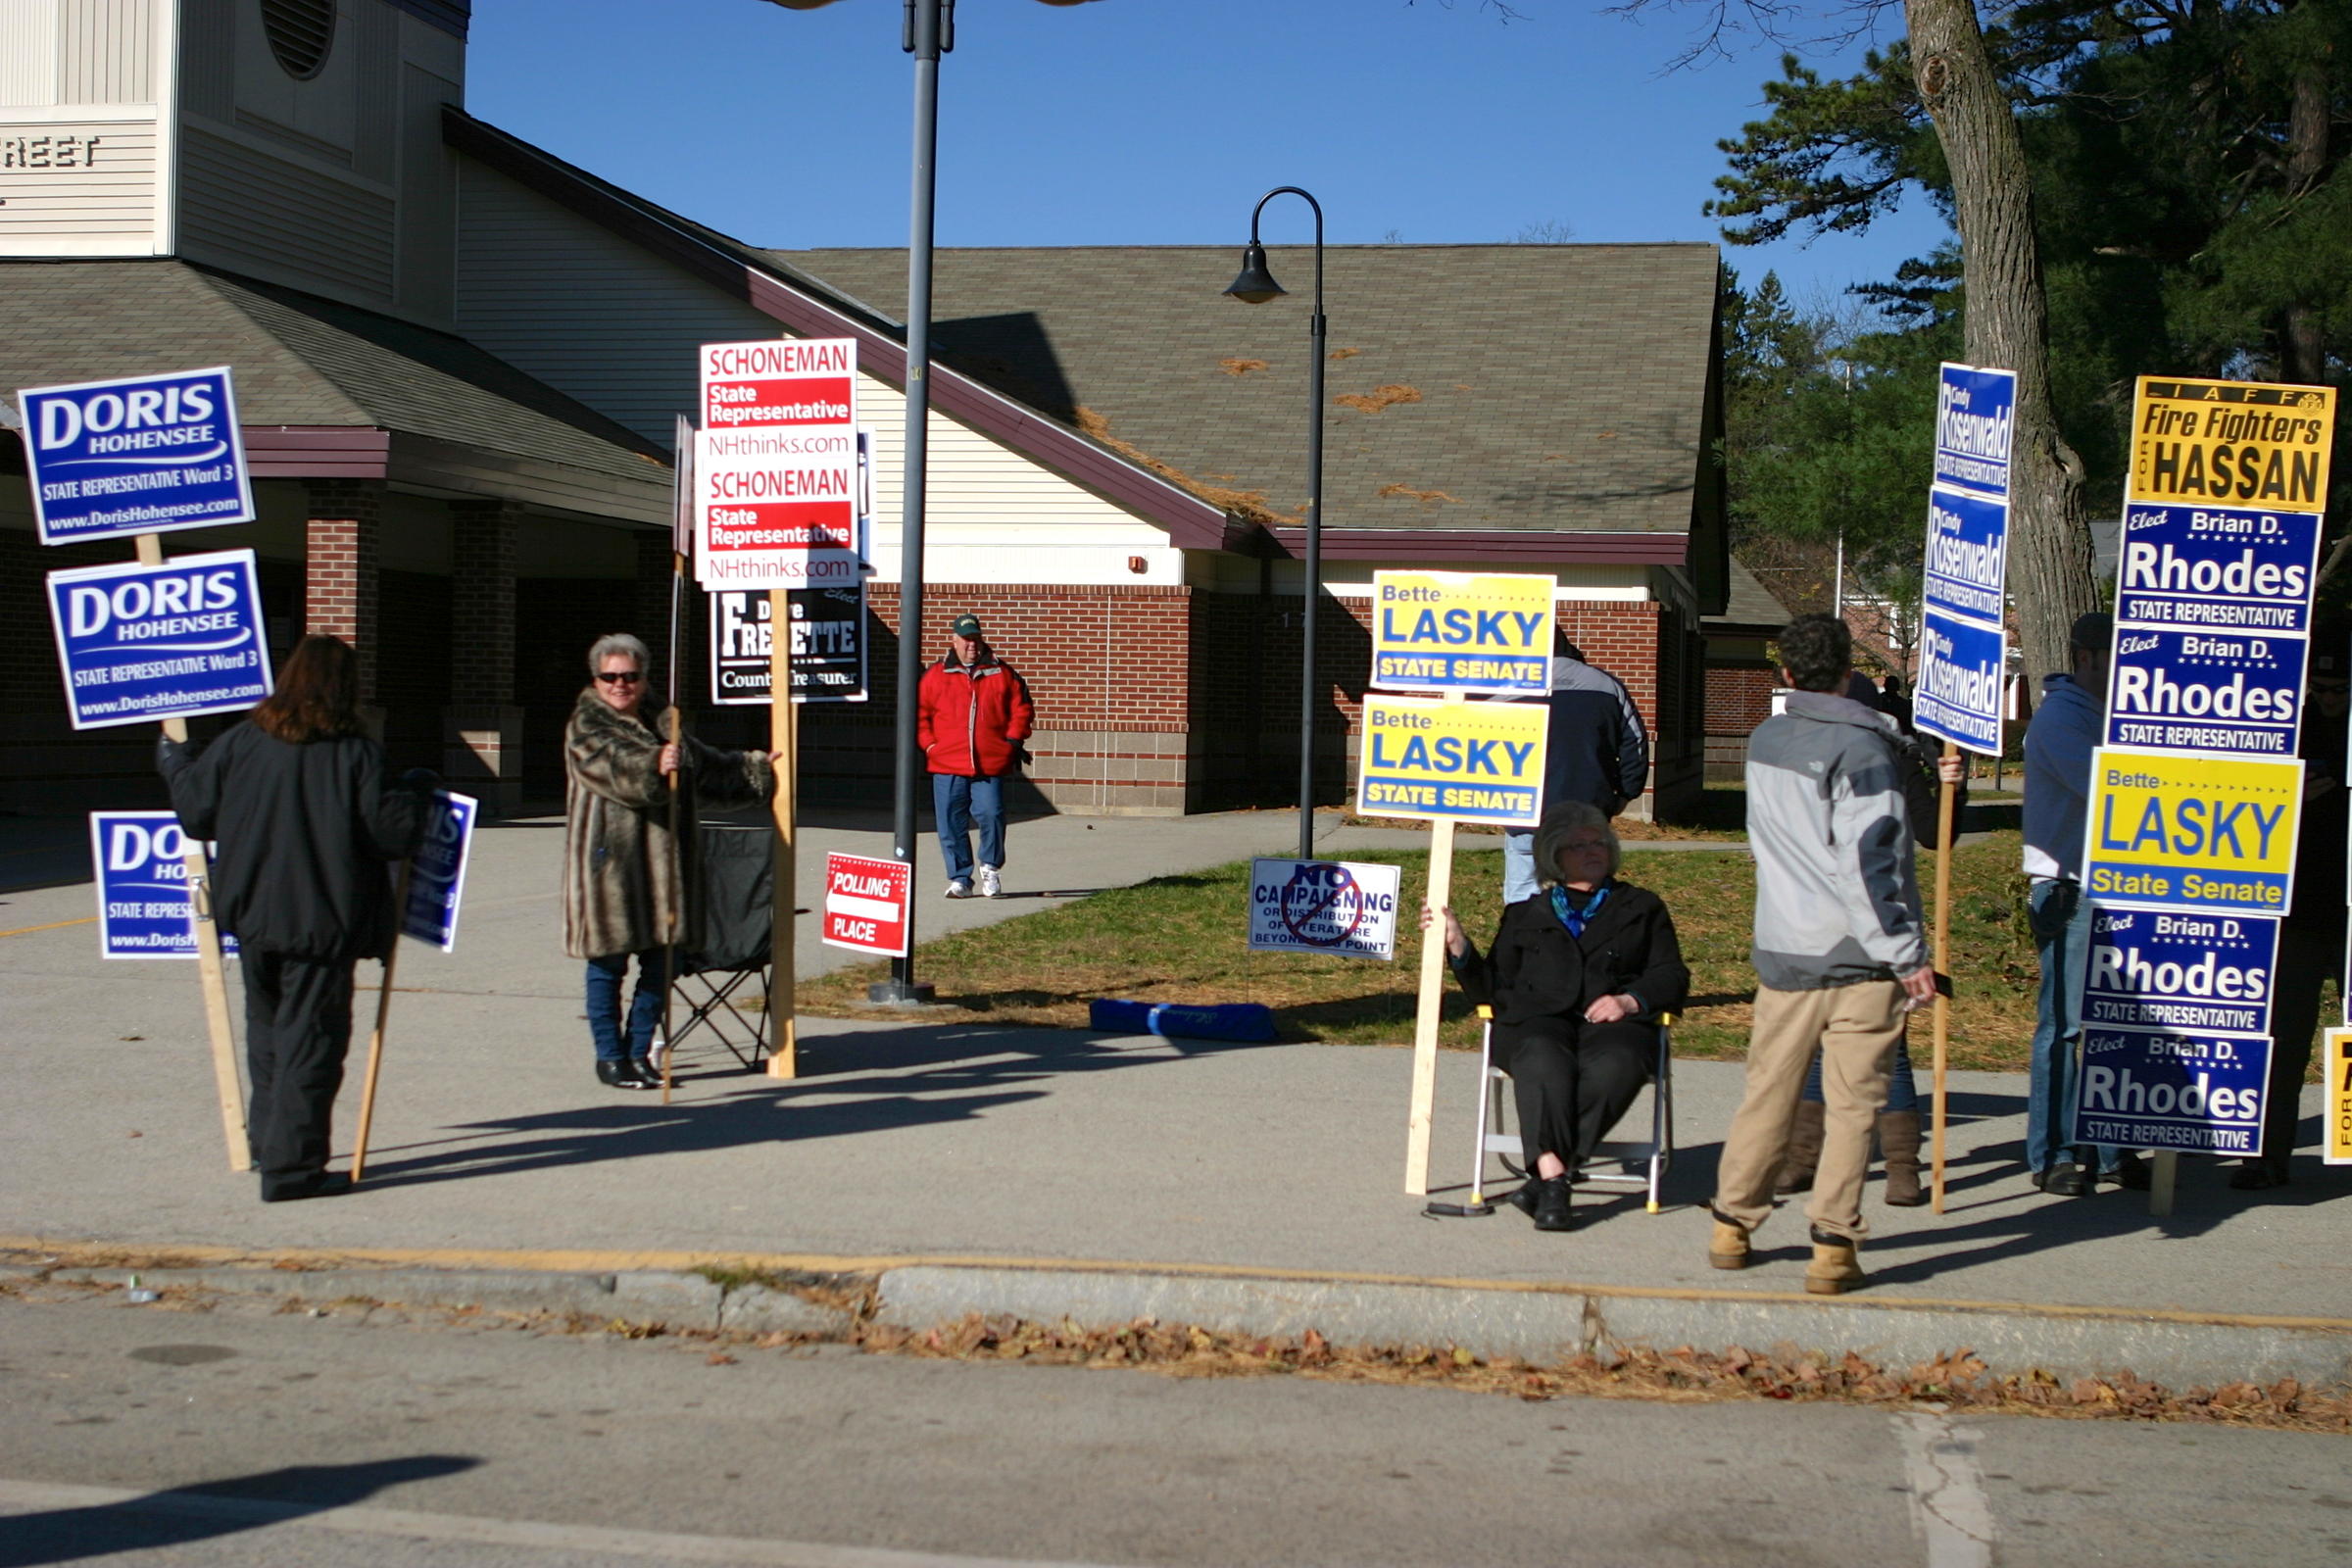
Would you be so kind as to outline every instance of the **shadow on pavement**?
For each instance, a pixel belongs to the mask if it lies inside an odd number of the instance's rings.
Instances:
[[[420,1455],[341,1465],[294,1466],[104,1504],[12,1516],[0,1526],[0,1568],[24,1568],[135,1551],[157,1551],[298,1519],[313,1513],[361,1502],[391,1486],[463,1472],[483,1462],[477,1458],[452,1455]]]

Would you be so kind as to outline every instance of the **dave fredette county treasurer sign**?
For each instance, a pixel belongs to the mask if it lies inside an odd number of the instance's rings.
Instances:
[[[703,346],[701,350],[702,426],[695,439],[694,505],[696,580],[707,589],[782,589],[854,583],[861,580],[858,553],[857,351],[855,339],[777,339]]]

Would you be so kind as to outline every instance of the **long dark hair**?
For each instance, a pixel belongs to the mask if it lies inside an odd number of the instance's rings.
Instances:
[[[349,644],[332,635],[307,635],[298,642],[279,669],[273,694],[253,710],[251,720],[266,733],[292,745],[364,733],[359,708],[359,667],[356,654]]]

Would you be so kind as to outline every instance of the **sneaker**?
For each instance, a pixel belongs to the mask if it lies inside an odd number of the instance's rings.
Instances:
[[[972,886],[969,880],[962,878],[956,878],[951,880],[945,891],[945,897],[954,900],[966,899],[972,896]]]
[[[993,866],[983,865],[978,869],[977,895],[982,898],[994,899],[1002,896],[1002,884],[998,869]]]

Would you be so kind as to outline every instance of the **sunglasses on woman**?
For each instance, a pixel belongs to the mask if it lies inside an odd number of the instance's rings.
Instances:
[[[640,671],[612,671],[598,672],[595,678],[602,682],[621,684],[631,684],[639,682],[644,678]]]

